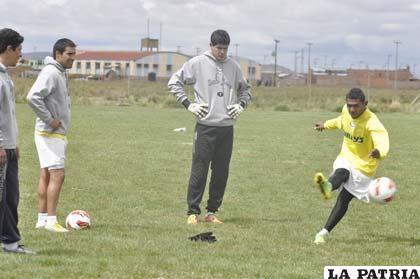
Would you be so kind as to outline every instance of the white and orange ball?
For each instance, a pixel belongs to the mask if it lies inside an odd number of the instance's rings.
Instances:
[[[86,229],[90,228],[91,224],[91,220],[90,216],[86,211],[82,210],[75,210],[71,212],[70,212],[66,219],[66,225],[67,229],[72,230],[77,230]]]
[[[383,177],[373,180],[369,186],[369,196],[371,201],[378,203],[384,204],[389,202],[393,199],[395,195],[397,190],[396,185],[394,181],[387,177]]]

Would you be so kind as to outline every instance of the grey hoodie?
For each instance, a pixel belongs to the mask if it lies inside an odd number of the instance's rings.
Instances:
[[[7,149],[15,149],[17,145],[18,130],[15,111],[15,99],[14,86],[12,81],[6,71],[6,67],[0,63],[0,147]]]
[[[197,122],[204,125],[211,126],[232,126],[236,122],[228,114],[227,106],[241,102],[246,106],[251,98],[250,87],[241,72],[239,65],[229,57],[223,61],[219,61],[208,51],[203,54],[195,57],[186,62],[180,70],[173,74],[169,81],[168,86],[171,92],[181,104],[187,97],[184,87],[184,84],[193,86],[195,101],[197,103],[209,105],[209,112],[205,117],[201,119],[197,117]]]
[[[45,67],[41,71],[27,96],[28,104],[37,116],[35,130],[43,132],[51,132],[66,135],[69,127],[71,114],[70,109],[70,98],[68,88],[66,71],[63,66],[56,61],[51,57],[46,57],[44,60]],[[49,124],[55,119],[61,120],[61,126],[55,130]]]

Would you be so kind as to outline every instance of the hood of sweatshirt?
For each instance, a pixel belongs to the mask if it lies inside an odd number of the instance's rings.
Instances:
[[[0,64],[0,72],[6,73],[6,66],[4,66],[1,62]]]
[[[50,56],[46,56],[43,62],[45,66],[50,65],[52,65],[62,72],[65,72],[65,68],[52,57]]]
[[[227,62],[230,58],[229,57],[225,57],[227,58],[223,60],[218,60],[214,57],[210,51],[206,51],[205,53],[204,51],[204,55],[205,55],[211,59],[218,63],[222,63],[223,64]]]

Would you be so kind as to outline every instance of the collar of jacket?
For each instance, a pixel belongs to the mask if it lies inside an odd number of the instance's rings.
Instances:
[[[45,67],[47,65],[52,65],[56,67],[59,71],[64,72],[65,72],[65,68],[52,57],[51,56],[47,56],[46,58],[45,56],[44,63]]]

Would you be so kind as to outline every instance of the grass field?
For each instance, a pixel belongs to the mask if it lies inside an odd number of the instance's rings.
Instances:
[[[70,80],[70,89],[73,103],[87,105],[134,105],[159,108],[179,108],[179,104],[175,100],[168,92],[167,82],[148,82],[135,80],[93,81]],[[263,110],[290,111],[341,111],[344,97],[350,87],[327,87],[313,86],[310,93],[307,86],[289,86],[278,88],[258,86],[252,86],[252,108]],[[376,112],[420,112],[420,99],[416,103],[411,104],[419,94],[418,90],[404,90],[363,88],[372,110]],[[15,79],[17,102],[26,103],[25,98],[34,81],[33,79],[20,79]]]
[[[353,201],[347,215],[334,231],[330,242],[323,246],[312,245],[314,235],[323,225],[335,201],[324,201],[311,185],[312,174],[317,171],[329,172],[341,145],[341,132],[315,133],[312,128],[314,121],[332,118],[336,113],[327,111],[295,112],[250,109],[243,114],[235,127],[235,141],[227,192],[219,215],[225,225],[201,224],[194,226],[186,226],[186,190],[191,161],[193,118],[185,109],[134,106],[73,106],[72,121],[66,165],[66,179],[60,200],[58,217],[62,224],[68,212],[75,209],[85,209],[92,215],[93,224],[92,230],[73,232],[63,235],[35,229],[38,163],[33,141],[34,117],[25,104],[18,106],[21,151],[20,172],[21,184],[20,227],[24,245],[38,252],[36,256],[0,255],[0,278],[301,278],[322,278],[324,265],[417,265],[420,258],[420,243],[418,211],[418,159],[420,155],[418,114],[387,113],[378,115],[390,133],[391,149],[389,156],[379,168],[377,176],[389,176],[395,180],[399,191],[396,200],[384,206]],[[187,237],[204,231],[213,231],[219,241],[213,244],[190,242]],[[187,133],[176,133],[171,130],[180,127],[187,127]]]

